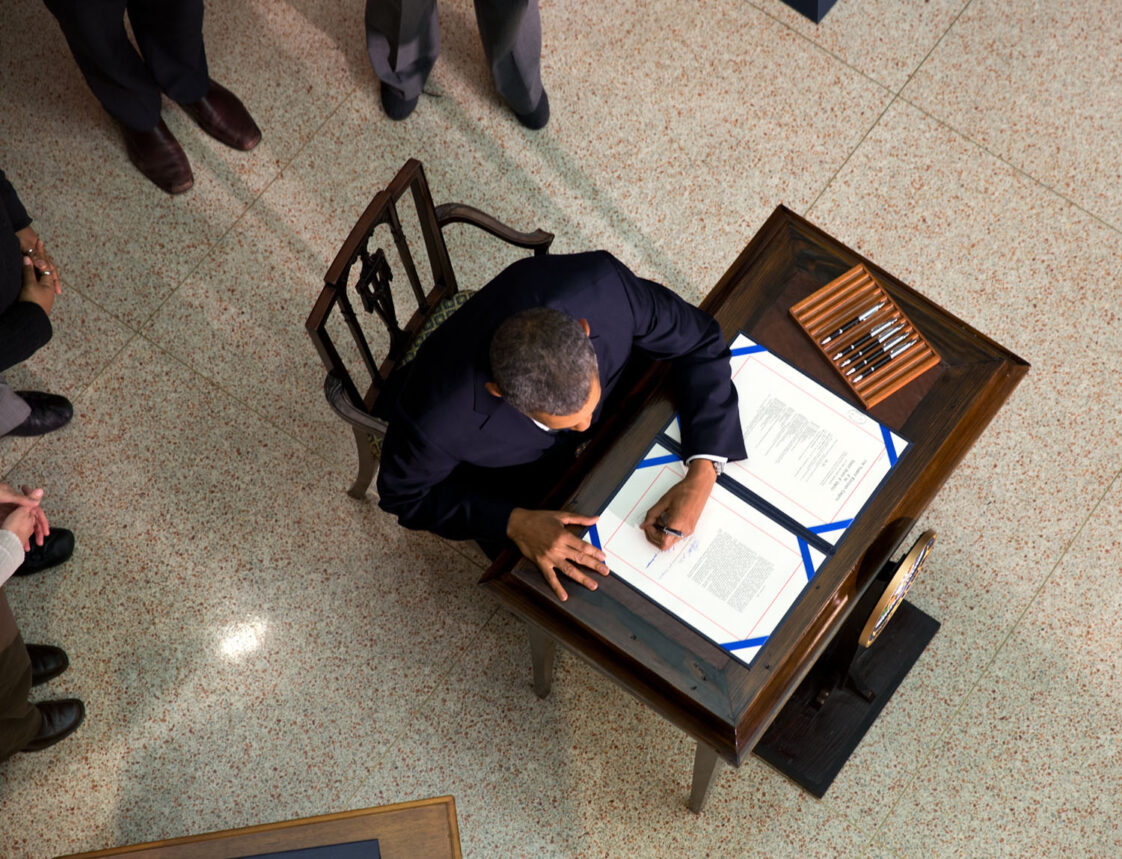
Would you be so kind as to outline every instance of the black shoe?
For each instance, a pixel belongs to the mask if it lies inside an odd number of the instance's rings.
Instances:
[[[83,703],[77,699],[65,699],[56,701],[41,702],[36,705],[40,711],[42,718],[41,726],[36,736],[20,751],[27,752],[40,751],[51,746],[73,733],[84,719],[85,712]]]
[[[69,661],[67,655],[61,648],[49,645],[27,644],[26,649],[30,659],[32,676],[31,685],[35,686],[46,682],[62,674],[69,667]]]
[[[21,424],[8,432],[8,435],[25,437],[42,435],[63,427],[70,421],[73,415],[73,405],[64,397],[43,392],[29,391],[19,391],[18,394],[32,409],[27,419]]]
[[[543,88],[541,99],[535,108],[528,113],[523,114],[515,112],[516,117],[522,125],[531,130],[538,130],[542,128],[547,124],[550,117],[550,108],[547,94]]]
[[[404,98],[399,91],[383,82],[381,86],[381,99],[384,110],[388,117],[396,121],[404,120],[412,113],[418,102],[419,96],[409,99]]]
[[[16,576],[26,576],[45,570],[63,563],[69,559],[73,553],[75,544],[73,532],[64,528],[56,528],[51,530],[50,534],[46,537],[42,546],[37,546],[32,538],[30,550],[26,552],[24,563],[12,574]]]

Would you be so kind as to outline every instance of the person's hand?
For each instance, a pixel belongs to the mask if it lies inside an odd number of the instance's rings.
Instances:
[[[41,282],[45,282],[57,294],[61,294],[61,283],[57,266],[46,250],[45,246],[32,227],[28,226],[16,233],[20,243],[21,252],[30,257],[37,273],[37,277]]]
[[[35,533],[37,527],[36,523],[35,508],[24,506],[17,506],[5,516],[0,528],[14,533],[20,541],[25,552],[30,549],[30,540]]]
[[[689,464],[687,476],[668,490],[656,504],[650,508],[640,526],[649,541],[663,551],[674,545],[682,537],[660,530],[659,525],[679,532],[686,537],[693,533],[716,480],[716,470],[710,460],[696,459]]]
[[[0,483],[0,520],[20,509],[31,509],[35,524],[33,534],[37,545],[41,546],[50,532],[49,522],[40,505],[44,492],[41,488],[33,489],[25,485],[21,492],[17,492],[14,488],[6,484]]]
[[[30,257],[24,255],[22,265],[22,285],[19,300],[32,302],[38,304],[49,315],[51,311],[56,293],[52,284],[45,278],[41,280],[37,278],[35,273],[36,269]]]
[[[509,517],[507,533],[525,557],[536,563],[559,600],[567,601],[567,595],[558,578],[557,570],[593,591],[597,588],[597,582],[580,568],[588,568],[606,576],[609,572],[603,552],[572,534],[565,526],[569,524],[588,526],[595,524],[598,518],[559,511],[533,510],[515,508]]]

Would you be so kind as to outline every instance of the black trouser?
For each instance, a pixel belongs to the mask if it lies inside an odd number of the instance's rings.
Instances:
[[[29,702],[28,696],[31,685],[31,664],[26,648],[20,635],[2,587],[0,587],[0,761],[5,760],[25,746],[36,736],[41,723],[41,716],[37,707]]]
[[[179,103],[191,103],[204,97],[210,87],[202,33],[203,0],[45,0],[47,7],[57,19],[78,65],[91,90],[112,117],[135,131],[152,130],[160,120],[161,91]],[[123,20],[126,10],[140,51],[139,55],[127,36]]]

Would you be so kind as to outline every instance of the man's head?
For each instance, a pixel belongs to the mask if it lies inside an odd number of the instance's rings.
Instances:
[[[492,378],[487,387],[490,393],[503,398],[522,413],[553,429],[587,430],[601,394],[596,355],[589,339],[589,327],[585,320],[577,320],[560,311],[549,308],[533,308],[513,315],[501,324],[492,338],[489,354]]]

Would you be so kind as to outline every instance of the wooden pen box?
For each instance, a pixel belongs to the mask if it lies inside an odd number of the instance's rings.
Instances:
[[[866,408],[871,408],[940,362],[940,358],[864,265],[859,264],[790,308],[790,313]]]

